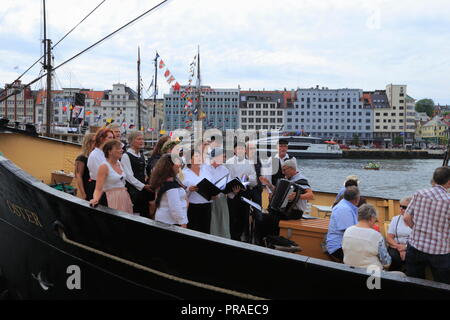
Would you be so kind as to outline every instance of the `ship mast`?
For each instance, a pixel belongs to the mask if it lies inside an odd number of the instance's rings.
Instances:
[[[46,120],[47,124],[46,129],[46,135],[49,136],[51,135],[51,129],[53,110],[51,91],[52,85],[51,86],[52,81],[51,76],[52,76],[51,51],[51,40],[47,39],[46,30],[46,2],[47,1],[43,0],[43,13],[44,41],[43,39],[44,45],[44,62],[43,67],[47,72],[46,83],[47,81],[46,100]]]
[[[138,84],[137,90],[138,96],[138,102],[137,100],[138,106],[138,130],[141,130],[141,86],[140,67],[140,48],[138,45],[138,55],[137,66]]]
[[[197,64],[197,113],[197,120],[201,120],[203,122],[202,118],[202,114],[201,95],[201,85],[200,66],[200,58],[199,47],[198,45]]]

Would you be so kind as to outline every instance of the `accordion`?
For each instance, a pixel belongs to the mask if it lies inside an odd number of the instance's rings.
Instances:
[[[295,182],[292,182],[286,179],[279,179],[272,197],[269,207],[273,210],[279,212],[284,213],[290,210],[289,205],[288,207],[289,202],[288,198],[291,194],[296,193],[296,199],[298,200],[301,194],[305,193],[305,189],[302,186]]]

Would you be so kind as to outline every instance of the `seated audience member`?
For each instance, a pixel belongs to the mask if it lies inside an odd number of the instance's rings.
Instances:
[[[392,259],[392,263],[389,270],[392,271],[402,271],[404,265],[406,254],[407,242],[412,230],[409,226],[407,226],[404,220],[404,213],[408,205],[411,200],[411,197],[405,197],[400,202],[400,215],[395,216],[391,221],[389,227],[386,237],[386,240],[388,244],[388,251]]]
[[[98,204],[104,192],[106,193],[108,207],[130,213],[133,213],[133,206],[128,192],[125,186],[125,173],[119,161],[123,152],[121,143],[117,140],[112,140],[104,144],[103,149],[106,160],[104,163],[99,166],[97,177],[97,180],[94,193],[93,198],[90,202],[94,206]]]
[[[335,203],[339,202],[342,198],[342,196],[347,186],[358,186],[359,180],[358,176],[356,175],[351,175],[347,176],[343,184],[343,185],[338,192],[337,197],[336,195]],[[352,182],[349,182],[350,180]],[[347,184],[348,181],[349,183]]]
[[[82,199],[87,200],[91,200],[93,196],[93,189],[89,187],[89,181],[90,177],[89,170],[87,166],[88,157],[94,147],[95,139],[94,141],[95,133],[87,133],[84,137],[82,145],[82,153],[76,158],[75,163],[75,176],[77,184],[78,192],[78,196]]]
[[[186,228],[188,223],[187,210],[188,205],[186,193],[183,187],[179,183],[176,178],[181,166],[181,160],[179,159],[172,160],[172,154],[164,154],[158,161],[152,172],[150,183],[151,188],[156,191],[156,207],[155,220],[169,224],[180,226]]]
[[[387,249],[382,235],[378,232],[372,229],[377,220],[377,213],[374,207],[369,204],[363,204],[358,210],[358,224],[348,227],[344,233],[342,243],[342,248],[344,256],[344,263],[351,266],[356,267],[366,268],[370,266],[377,266],[381,269],[384,268],[388,268],[391,263],[391,258],[387,251]]]
[[[350,179],[345,182],[344,186],[341,190],[336,199],[332,206],[333,207],[343,199],[343,194],[346,188],[352,186],[358,187],[358,182],[359,181]],[[360,203],[358,203],[358,207],[366,202],[362,203],[361,202],[361,201],[365,201],[365,199],[361,197],[360,198]]]
[[[330,255],[339,261],[343,261],[342,240],[345,230],[351,226],[357,224],[358,220],[358,209],[357,205],[360,200],[360,194],[358,188],[354,186],[352,186],[345,189],[344,193],[344,197],[332,210],[326,241],[327,250]]]

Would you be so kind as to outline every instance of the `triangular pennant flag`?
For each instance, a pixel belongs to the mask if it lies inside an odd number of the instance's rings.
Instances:
[[[181,94],[181,98],[183,98],[187,96],[185,95],[187,94],[183,93]]]
[[[164,60],[160,60],[159,67],[159,69],[161,69],[165,67],[165,65],[163,61]]]
[[[170,84],[176,79],[172,76],[171,75],[169,79],[167,79],[168,84]]]
[[[174,86],[173,85],[173,89],[176,91],[179,91],[181,87],[179,83],[177,81]]]
[[[163,135],[166,134],[166,130],[163,129],[158,132]]]
[[[73,106],[71,104],[70,106],[70,110],[73,110]]]
[[[166,69],[165,73],[164,74],[164,75],[166,78],[170,76],[170,72],[169,69]]]
[[[67,106],[63,106],[63,112],[66,112],[67,110]]]

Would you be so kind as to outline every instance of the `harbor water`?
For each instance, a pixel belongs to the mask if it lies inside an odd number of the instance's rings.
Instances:
[[[352,175],[357,175],[360,180],[360,189],[362,195],[393,199],[400,199],[406,196],[411,195],[417,190],[429,187],[432,176],[434,171],[437,167],[442,166],[442,160],[432,159],[410,159],[388,160],[346,159],[321,160],[299,159],[297,160],[300,170],[309,180],[313,190],[328,192],[337,193],[343,184],[347,176]],[[370,162],[374,162],[380,165],[380,170],[367,170],[362,168]]]

